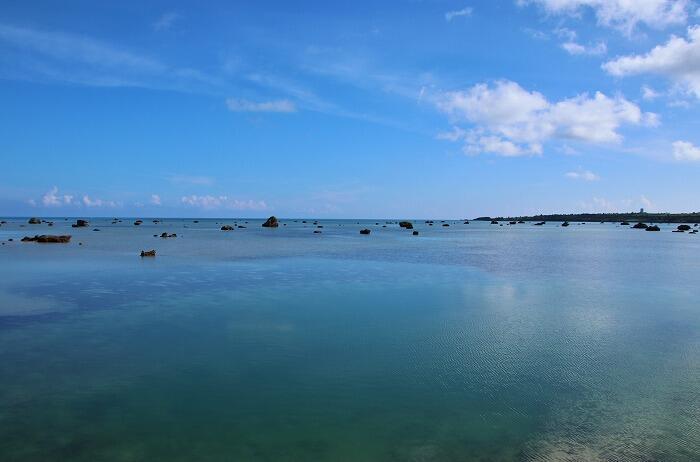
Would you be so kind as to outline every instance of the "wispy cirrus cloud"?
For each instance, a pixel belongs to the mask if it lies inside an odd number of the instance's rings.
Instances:
[[[467,7],[457,10],[449,11],[445,13],[445,20],[449,22],[458,17],[470,17],[473,13],[473,8],[469,7]]]
[[[166,180],[173,184],[196,185],[208,186],[216,183],[216,178],[210,176],[200,175],[169,174],[165,176]]]
[[[163,14],[153,23],[153,29],[158,32],[168,30],[181,18],[180,14],[171,11]]]
[[[261,112],[284,113],[291,113],[296,112],[296,107],[294,103],[287,99],[283,99],[263,101],[253,101],[245,99],[228,98],[226,101],[227,106],[230,111],[237,112]]]

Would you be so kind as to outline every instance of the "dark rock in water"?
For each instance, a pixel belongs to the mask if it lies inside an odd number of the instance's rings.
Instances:
[[[230,231],[236,229],[232,226],[228,225],[225,225],[221,227],[220,230],[225,231]]]
[[[620,225],[623,226],[629,226],[630,224],[629,222],[623,221],[625,222],[621,222]]]
[[[317,228],[323,228],[323,225],[317,225]]]
[[[247,228],[247,227],[243,225],[239,225],[236,227],[240,228],[244,228],[243,229]]]
[[[442,226],[444,227],[448,227],[451,226],[447,223],[443,223]]]
[[[29,225],[30,224],[40,224],[41,222],[41,220],[39,218],[33,217],[28,220]]]
[[[93,231],[100,231],[100,229],[98,228],[94,228]]]
[[[80,219],[79,219],[71,226],[75,228],[82,227],[86,227],[89,225],[88,221]]]
[[[416,236],[420,234],[419,233],[418,231],[414,231],[413,230],[412,235]]]
[[[320,234],[323,232],[319,230],[314,230],[313,233],[316,234]]]
[[[199,223],[199,220],[193,220],[193,223]]]
[[[140,254],[141,257],[155,257],[156,255],[156,251],[154,250],[150,250],[146,251],[142,250]]]
[[[533,225],[537,226],[541,226],[545,224],[547,222],[542,221],[540,222],[538,222]]]
[[[636,224],[631,228],[636,229],[647,229],[648,227],[649,226],[644,223],[640,222]]]
[[[491,223],[492,225],[496,225],[500,223],[499,222],[495,220],[492,220]]]
[[[467,225],[471,223],[468,221],[464,221],[463,225],[464,224]]]
[[[382,228],[386,228],[388,226],[386,225],[382,225]]]
[[[66,243],[70,242],[71,236],[69,235],[37,235],[33,237],[25,237],[20,240],[23,242],[27,242],[50,243]]]
[[[52,222],[48,222],[48,226],[51,227],[55,226],[54,225],[54,223]]]
[[[413,225],[412,222],[406,221],[402,221],[398,223],[401,228],[410,229],[408,230],[413,229]]]
[[[136,220],[134,223],[135,226],[139,226],[144,222],[141,220]]]
[[[526,222],[521,220],[517,222],[519,223],[517,224],[523,224]]]
[[[660,231],[660,228],[656,225],[652,225],[650,226],[649,226],[644,230],[649,231]]]
[[[511,221],[507,224],[511,225],[515,225],[518,223],[515,221]]]
[[[372,232],[371,231],[370,229],[362,229],[361,231],[360,229],[360,234],[367,235],[368,235]]]
[[[8,241],[11,242],[15,239],[12,238],[9,238]]]
[[[160,236],[162,238],[172,238],[177,237],[177,235],[173,233],[174,234],[168,234],[167,232],[163,232]]]
[[[682,231],[687,231],[691,230],[691,228],[690,226],[686,224],[682,224],[677,227],[677,230]]]
[[[568,227],[570,225],[569,222],[565,222],[560,226],[564,227]]]
[[[262,227],[278,227],[279,225],[278,219],[274,216],[272,216],[268,218],[265,223],[262,224]]]

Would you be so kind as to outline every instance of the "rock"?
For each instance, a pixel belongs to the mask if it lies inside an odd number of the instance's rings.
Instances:
[[[27,242],[50,243],[66,243],[70,242],[71,236],[69,235],[37,235],[33,237],[26,236],[20,240],[23,242]]]
[[[510,220],[509,225],[515,225],[518,223],[515,221],[511,221]]]
[[[41,220],[39,218],[33,217],[28,220],[29,225],[30,224],[41,224]]]
[[[323,232],[319,230],[314,230],[313,233],[316,234],[320,234]]]
[[[442,226],[444,227],[448,227],[451,226],[447,223],[443,223]]]
[[[517,224],[523,224],[526,222],[522,220],[521,220],[517,222],[519,223]]]
[[[80,219],[76,220],[76,223],[72,224],[72,227],[75,228],[81,227],[85,227],[89,226],[89,225],[88,221]]]
[[[231,231],[235,229],[235,227],[229,225],[225,225],[221,227],[220,230],[225,231]]]
[[[688,231],[692,229],[689,225],[685,224],[684,224],[677,226],[677,230],[682,231]]]
[[[419,232],[418,231],[414,231],[413,230],[412,235],[415,236],[419,235]]]
[[[467,225],[471,223],[468,221],[464,221],[463,225],[464,224]]]
[[[649,231],[660,231],[660,228],[656,225],[652,225],[650,226],[649,226],[644,230]]]
[[[274,216],[270,216],[262,225],[262,227],[270,227],[275,228],[279,226],[279,224],[278,219]]]
[[[568,227],[570,225],[568,221],[566,221],[560,226],[564,227]]]
[[[150,250],[146,251],[142,250],[140,254],[141,257],[155,257],[156,255],[156,251],[154,250]]]
[[[140,220],[136,220],[134,223],[135,226],[140,226],[143,222],[143,221],[139,219]]]
[[[541,226],[547,223],[544,221],[540,221],[542,222],[538,222],[533,225],[537,226]]]
[[[649,226],[644,223],[641,222],[637,223],[631,228],[636,229],[647,229],[648,227]]]
[[[498,225],[499,223],[498,221],[494,220],[492,220],[491,223],[493,225]]]
[[[398,223],[401,228],[410,229],[408,230],[413,229],[413,225],[412,222],[406,221],[402,221]]]
[[[168,234],[167,232],[163,232],[160,236],[162,238],[172,238],[177,237],[177,235],[173,233],[174,234]]]
[[[360,229],[360,234],[365,235],[369,235],[371,232],[371,230],[369,229],[362,229],[361,231]]]
[[[240,228],[244,228],[243,229],[247,228],[247,227],[243,225],[239,225],[236,227]]]
[[[629,222],[623,221],[625,222],[621,222],[620,225],[623,226],[629,226],[630,224]]]

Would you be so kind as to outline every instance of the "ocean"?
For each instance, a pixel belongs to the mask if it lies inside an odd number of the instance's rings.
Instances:
[[[6,218],[0,233],[0,335],[0,459],[4,461],[291,461],[317,462],[411,461],[700,461],[700,235],[670,232],[676,225],[660,225],[662,232],[647,232],[612,223],[496,226],[488,222],[436,221],[433,226],[414,219],[417,237],[393,220],[371,220],[281,219],[279,228],[262,228],[260,219],[170,219],[133,226],[134,219],[91,218],[89,228],[71,228],[74,219],[53,218],[54,227]],[[72,234],[71,242],[46,244],[18,240],[37,234]],[[156,249],[156,258],[139,257],[142,250]],[[222,224],[246,226],[221,232]],[[164,232],[178,234],[171,238],[153,237]]]

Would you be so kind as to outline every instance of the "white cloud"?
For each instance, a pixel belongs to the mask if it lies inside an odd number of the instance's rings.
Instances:
[[[73,195],[58,195],[58,187],[54,186],[51,190],[44,194],[41,201],[44,206],[54,206],[71,205],[73,202]]]
[[[177,20],[181,17],[178,13],[172,12],[166,12],[157,19],[153,24],[153,29],[156,31],[163,31],[171,28]]]
[[[157,205],[157,206],[161,205],[161,200],[160,196],[156,194],[152,194],[150,199],[150,203],[153,205]]]
[[[661,96],[661,94],[652,88],[646,85],[643,85],[641,89],[643,99],[650,101],[655,99]]]
[[[561,47],[571,55],[602,55],[607,53],[607,45],[603,42],[598,42],[597,44],[585,46],[573,41],[562,43]]]
[[[230,98],[225,101],[229,109],[230,110],[236,112],[266,112],[289,113],[296,112],[296,107],[292,101],[285,99],[258,102],[241,99]]]
[[[541,40],[548,40],[549,38],[548,34],[540,30],[529,28],[523,28],[522,31],[523,32],[528,35],[534,39]]]
[[[669,26],[683,24],[687,21],[688,14],[687,9],[690,3],[688,0],[517,0],[518,5],[537,4],[548,14],[557,15],[579,16],[584,10],[589,9],[593,11],[599,24],[604,26],[618,29],[629,35],[640,23],[656,29],[661,29]]]
[[[700,148],[687,141],[679,141],[672,142],[673,150],[673,155],[676,160],[681,161],[700,161]]]
[[[700,26],[691,26],[687,32],[687,39],[673,35],[665,44],[656,46],[646,54],[622,56],[603,64],[603,69],[612,75],[620,77],[643,74],[655,74],[665,76],[694,94],[696,97],[700,97]]]
[[[82,199],[82,203],[87,207],[117,207],[118,205],[115,201],[107,201],[100,199],[92,199],[87,195],[83,195]]]
[[[437,107],[448,115],[453,123],[466,122],[473,124],[473,129],[460,131],[456,130],[440,136],[445,139],[465,141],[465,153],[487,152],[508,156],[541,154],[543,143],[553,139],[576,140],[591,143],[619,143],[623,137],[618,131],[621,126],[646,124],[653,125],[658,122],[654,114],[642,112],[638,106],[620,96],[611,98],[598,91],[593,97],[583,94],[556,102],[550,102],[539,92],[525,90],[517,83],[510,81],[497,81],[493,85],[478,84],[464,91],[447,92],[437,99]]]
[[[600,176],[588,170],[580,170],[568,172],[565,175],[567,178],[575,180],[580,180],[589,182],[596,181],[600,180]]]
[[[201,196],[197,195],[181,196],[181,202],[183,205],[207,209],[218,209],[220,208],[236,210],[266,210],[268,207],[264,201],[242,200],[234,199],[224,195],[217,196],[207,195]]]
[[[465,7],[465,8],[459,10],[451,11],[445,13],[445,17],[446,21],[450,21],[456,17],[467,17],[471,16],[473,12],[473,8],[469,7]]]

